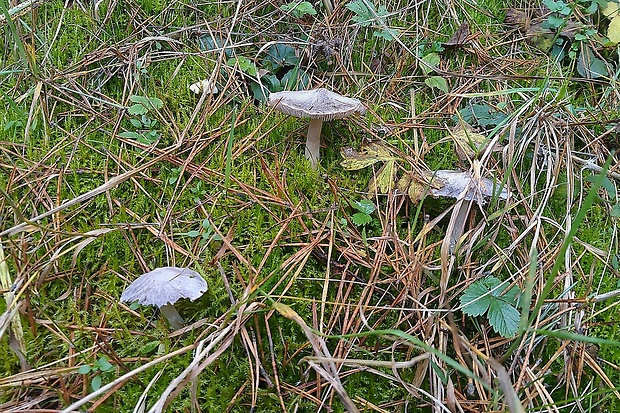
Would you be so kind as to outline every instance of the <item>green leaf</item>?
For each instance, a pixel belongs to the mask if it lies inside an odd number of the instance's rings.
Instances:
[[[90,373],[91,369],[91,366],[89,365],[81,365],[77,371],[80,374],[86,374]]]
[[[612,208],[610,213],[611,217],[618,218],[616,217],[620,217],[620,204],[615,204]]]
[[[357,226],[363,226],[368,224],[372,222],[372,219],[370,215],[369,215],[365,213],[359,212],[354,214],[351,218],[352,222]]]
[[[353,203],[353,206],[360,212],[364,214],[372,214],[376,209],[376,207],[372,201],[366,199],[362,199],[364,200],[357,201]]]
[[[480,316],[486,313],[493,299],[489,293],[490,289],[485,284],[483,279],[475,282],[466,289],[460,299],[460,303],[462,307],[462,311],[466,314],[472,316]]]
[[[128,131],[126,132],[122,132],[117,135],[124,138],[134,139],[138,139],[142,138],[142,135],[141,134],[137,132]]]
[[[253,61],[243,56],[239,56],[237,57],[228,59],[227,63],[229,66],[233,66],[238,65],[239,69],[245,73],[251,76],[256,76],[258,71]]]
[[[512,337],[516,334],[518,329],[521,315],[517,309],[511,305],[498,299],[493,299],[490,304],[488,312],[488,319],[491,326],[497,333],[507,338]]]
[[[143,354],[148,354],[150,353],[158,347],[160,343],[159,341],[152,341],[143,346],[140,351]]]
[[[296,53],[296,51],[293,47],[280,43],[276,43],[267,48],[267,55],[265,59],[266,66],[274,73],[276,69],[288,66],[295,66],[299,64],[300,60]]]
[[[163,107],[163,100],[153,97],[149,97],[137,95],[130,95],[129,100],[134,103],[138,103],[141,104],[148,109],[159,109]]]
[[[280,6],[280,9],[291,14],[297,18],[301,18],[307,15],[315,15],[318,13],[312,5],[312,4],[306,1],[300,2],[294,2],[283,5]]]
[[[388,29],[384,29],[380,31],[374,31],[373,34],[374,37],[379,37],[384,39],[387,41],[391,41],[395,40],[398,36],[399,35],[399,31],[397,29],[389,28]]]
[[[148,111],[147,107],[142,104],[138,103],[136,103],[128,108],[128,113],[131,115],[143,115],[148,113]]]
[[[553,12],[561,13],[562,14],[567,15],[571,13],[571,8],[568,6],[569,5],[561,0],[554,1],[556,0],[543,0],[543,4],[545,5]]]
[[[130,122],[133,126],[137,128],[141,128],[142,126],[142,122],[139,120],[131,117]]]
[[[424,75],[428,75],[436,70],[440,63],[440,58],[439,54],[435,53],[429,53],[420,60],[424,63],[420,64],[420,68],[424,74]]]
[[[107,371],[113,368],[114,366],[108,361],[107,357],[103,356],[98,361],[98,367],[100,371]]]
[[[610,76],[604,61],[596,57],[590,47],[589,47],[583,43],[581,45],[581,52],[577,61],[577,71],[583,78],[593,79]]]
[[[196,238],[196,237],[200,236],[200,231],[196,230],[192,230],[188,232],[184,234],[184,235],[188,236],[192,238]]]
[[[100,375],[94,376],[91,382],[91,387],[93,391],[97,391],[101,386],[102,383],[102,379]]]
[[[432,76],[432,77],[425,79],[425,84],[430,87],[432,88],[436,88],[444,92],[444,93],[448,93],[449,90],[447,82],[443,77],[437,76]]]
[[[347,4],[345,7],[350,10],[354,13],[352,20],[356,23],[360,24],[362,27],[366,27],[370,25],[375,18],[376,10],[369,9],[364,2],[360,0],[355,1]],[[374,7],[373,4],[369,2],[370,7]],[[375,13],[371,12],[375,11]]]

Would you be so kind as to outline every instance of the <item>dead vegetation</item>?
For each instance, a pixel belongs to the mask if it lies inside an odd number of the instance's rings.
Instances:
[[[398,411],[469,412],[492,411],[595,411],[619,404],[616,293],[618,272],[617,199],[618,160],[611,150],[617,145],[619,96],[613,76],[582,76],[569,64],[558,64],[525,40],[528,32],[503,24],[506,4],[385,3],[386,15],[376,8],[371,26],[356,22],[346,3],[315,4],[319,14],[297,17],[265,2],[162,3],[112,0],[95,4],[31,2],[12,14],[14,27],[3,21],[3,138],[0,144],[0,233],[5,260],[0,256],[1,289],[7,304],[0,319],[5,372],[0,374],[1,411],[151,411]],[[365,102],[369,115],[330,127],[319,172],[313,172],[302,156],[305,126],[273,112],[259,97],[287,74],[301,84],[332,89]],[[210,284],[207,298],[183,308],[191,322],[172,333],[150,311],[120,304],[120,291],[140,274],[166,264],[199,270]],[[460,300],[467,288],[491,275],[506,282],[502,289],[517,286],[523,301],[518,332],[508,337],[497,334],[485,316],[468,316]],[[432,200],[433,170],[458,169],[502,185],[508,198],[484,196],[484,207],[460,196],[457,200]],[[351,172],[341,166],[340,148],[363,152],[380,141],[386,159]],[[463,122],[486,141],[468,148],[450,132]],[[362,198],[373,202],[367,223],[356,223],[354,203]],[[217,86],[219,93],[194,95],[187,87],[205,78]],[[233,394],[226,402],[209,401],[210,387]],[[612,52],[587,41],[582,44],[598,56]],[[282,66],[274,66],[271,46],[287,45],[276,52]],[[104,377],[96,390],[92,380]],[[90,365],[87,375],[77,369]]]

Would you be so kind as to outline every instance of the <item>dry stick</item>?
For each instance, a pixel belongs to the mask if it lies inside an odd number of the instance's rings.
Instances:
[[[324,333],[323,329],[324,323],[323,325],[324,320],[325,310],[330,279],[330,272],[332,255],[334,240],[334,212],[332,208],[329,215],[328,222],[330,223],[329,232],[329,240],[327,260],[325,273],[325,277],[321,299],[321,308],[319,324],[318,329],[321,333]]]
[[[118,185],[135,175],[149,168],[153,165],[163,160],[177,149],[176,145],[165,151],[159,156],[134,169],[114,177],[98,187],[88,192],[78,196],[60,205],[34,217],[27,221],[16,225],[0,233],[0,237],[14,235],[24,231],[28,224],[36,222],[56,213],[83,202],[114,188]]]

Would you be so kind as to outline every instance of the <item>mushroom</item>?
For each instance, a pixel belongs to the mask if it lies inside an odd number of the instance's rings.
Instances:
[[[121,302],[137,302],[141,305],[156,305],[175,331],[183,326],[184,321],[173,305],[180,299],[187,298],[193,301],[203,295],[208,289],[207,282],[196,272],[187,268],[167,267],[160,267],[144,274],[130,284],[123,292],[121,296]]]
[[[305,155],[310,162],[315,169],[320,159],[319,149],[320,145],[320,134],[323,121],[345,118],[355,113],[362,115],[366,113],[366,108],[359,100],[346,97],[323,88],[306,91],[287,91],[271,93],[269,97],[269,104],[282,113],[301,118],[310,118],[306,144]]]

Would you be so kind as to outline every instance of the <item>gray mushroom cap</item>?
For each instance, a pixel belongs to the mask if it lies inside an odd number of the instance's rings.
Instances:
[[[471,173],[466,171],[439,170],[432,173],[432,180],[437,181],[443,185],[439,188],[431,188],[429,192],[432,196],[439,197],[439,196],[457,198],[466,190],[468,191],[464,194],[464,200],[469,201],[474,200],[480,202],[484,202],[484,200],[477,196],[478,193],[485,197],[497,196],[501,199],[507,199],[509,194],[507,188],[502,188],[501,193],[499,190],[499,183],[487,178],[482,177],[479,181],[472,184],[473,177]]]
[[[362,115],[366,113],[366,107],[357,99],[346,97],[323,88],[313,89],[315,90],[301,91],[287,91],[271,93],[269,97],[269,105],[283,113],[301,118],[319,119],[325,121],[344,118],[356,113]]]
[[[137,302],[142,305],[152,305],[160,308],[169,304],[171,305],[182,299],[186,298],[193,301],[200,297],[207,291],[208,287],[207,282],[196,272],[187,268],[169,267],[160,267],[142,275],[128,286],[123,292],[121,296],[121,302]]]

